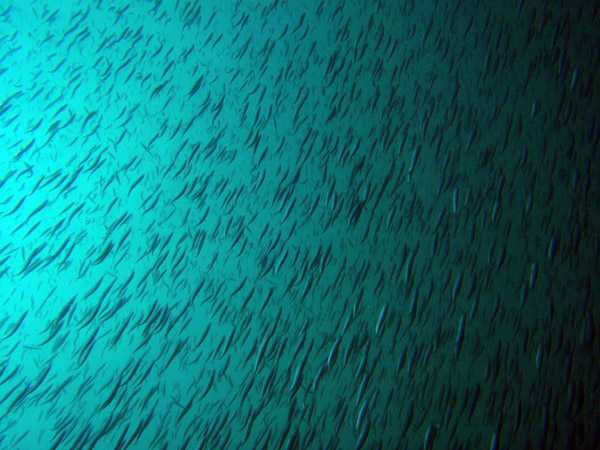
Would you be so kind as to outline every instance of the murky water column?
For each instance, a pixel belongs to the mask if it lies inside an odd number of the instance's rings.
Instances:
[[[561,5],[541,2],[292,2],[283,0],[231,2],[170,0],[146,2],[96,0],[80,2],[5,2],[0,7],[0,405],[0,449],[320,449],[599,448],[598,283],[600,249],[598,148],[600,136],[598,80],[599,10],[591,1]]]

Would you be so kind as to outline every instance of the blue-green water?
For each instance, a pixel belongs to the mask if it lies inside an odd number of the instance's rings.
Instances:
[[[467,2],[149,1],[2,1],[0,12],[0,449],[323,449],[596,448],[600,442],[598,274],[600,253],[599,194],[599,11],[594,2]]]

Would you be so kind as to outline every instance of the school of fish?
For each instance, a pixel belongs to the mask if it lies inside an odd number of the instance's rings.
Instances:
[[[600,448],[600,356],[598,285],[600,277],[600,6],[598,2],[386,0],[360,1],[254,0],[68,0],[61,2],[7,0],[0,5],[0,449],[90,450],[95,449],[435,449]]]

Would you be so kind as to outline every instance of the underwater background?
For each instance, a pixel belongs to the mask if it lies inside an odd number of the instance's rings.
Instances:
[[[600,448],[600,358],[598,287],[600,248],[599,86],[600,4],[586,1],[242,1],[0,1],[0,449],[401,449]]]

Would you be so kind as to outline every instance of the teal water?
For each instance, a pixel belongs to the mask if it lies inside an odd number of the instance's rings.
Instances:
[[[599,200],[598,6],[591,2],[467,2],[145,1],[96,1],[50,3],[3,1],[0,10],[0,449],[323,449],[598,448],[600,441],[598,340]]]

